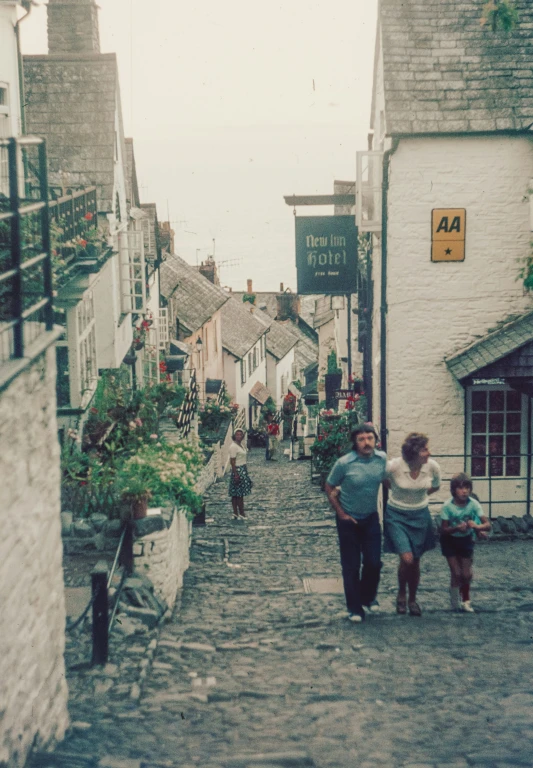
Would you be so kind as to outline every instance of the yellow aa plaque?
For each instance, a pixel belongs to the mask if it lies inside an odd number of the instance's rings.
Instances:
[[[432,238],[431,261],[464,261],[465,255],[466,213],[466,209],[432,209]]]

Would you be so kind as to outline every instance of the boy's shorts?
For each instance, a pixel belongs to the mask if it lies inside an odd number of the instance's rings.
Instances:
[[[440,539],[441,551],[444,557],[450,557],[455,556],[465,558],[473,558],[474,548],[474,541],[472,535],[463,536],[442,535]]]

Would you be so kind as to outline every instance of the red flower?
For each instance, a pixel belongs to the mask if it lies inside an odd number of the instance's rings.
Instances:
[[[90,221],[93,219],[93,215],[91,212],[87,212],[84,216],[84,219],[88,221]]]
[[[165,361],[160,361],[159,365],[159,369],[161,373],[165,373],[167,371],[167,367]]]
[[[80,484],[80,486],[86,486],[87,484],[87,482],[85,481],[81,481]]]
[[[165,381],[170,382],[172,382],[172,378],[171,374],[167,374],[165,378]]]
[[[82,247],[85,247],[87,245],[87,241],[84,239],[80,238],[79,243]]]
[[[98,409],[94,407],[91,407],[90,412],[91,413],[95,414],[98,413]]]

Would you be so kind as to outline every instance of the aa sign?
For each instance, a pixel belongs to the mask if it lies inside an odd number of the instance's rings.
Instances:
[[[466,209],[432,209],[432,238],[431,261],[463,261],[465,256],[466,214]]]

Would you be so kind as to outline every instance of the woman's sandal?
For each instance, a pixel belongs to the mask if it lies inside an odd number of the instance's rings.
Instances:
[[[405,598],[401,598],[400,596],[397,596],[396,603],[396,611],[398,614],[405,615],[407,612],[407,603]]]
[[[422,612],[420,607],[416,601],[414,601],[409,603],[409,615],[418,617],[422,616]]]

